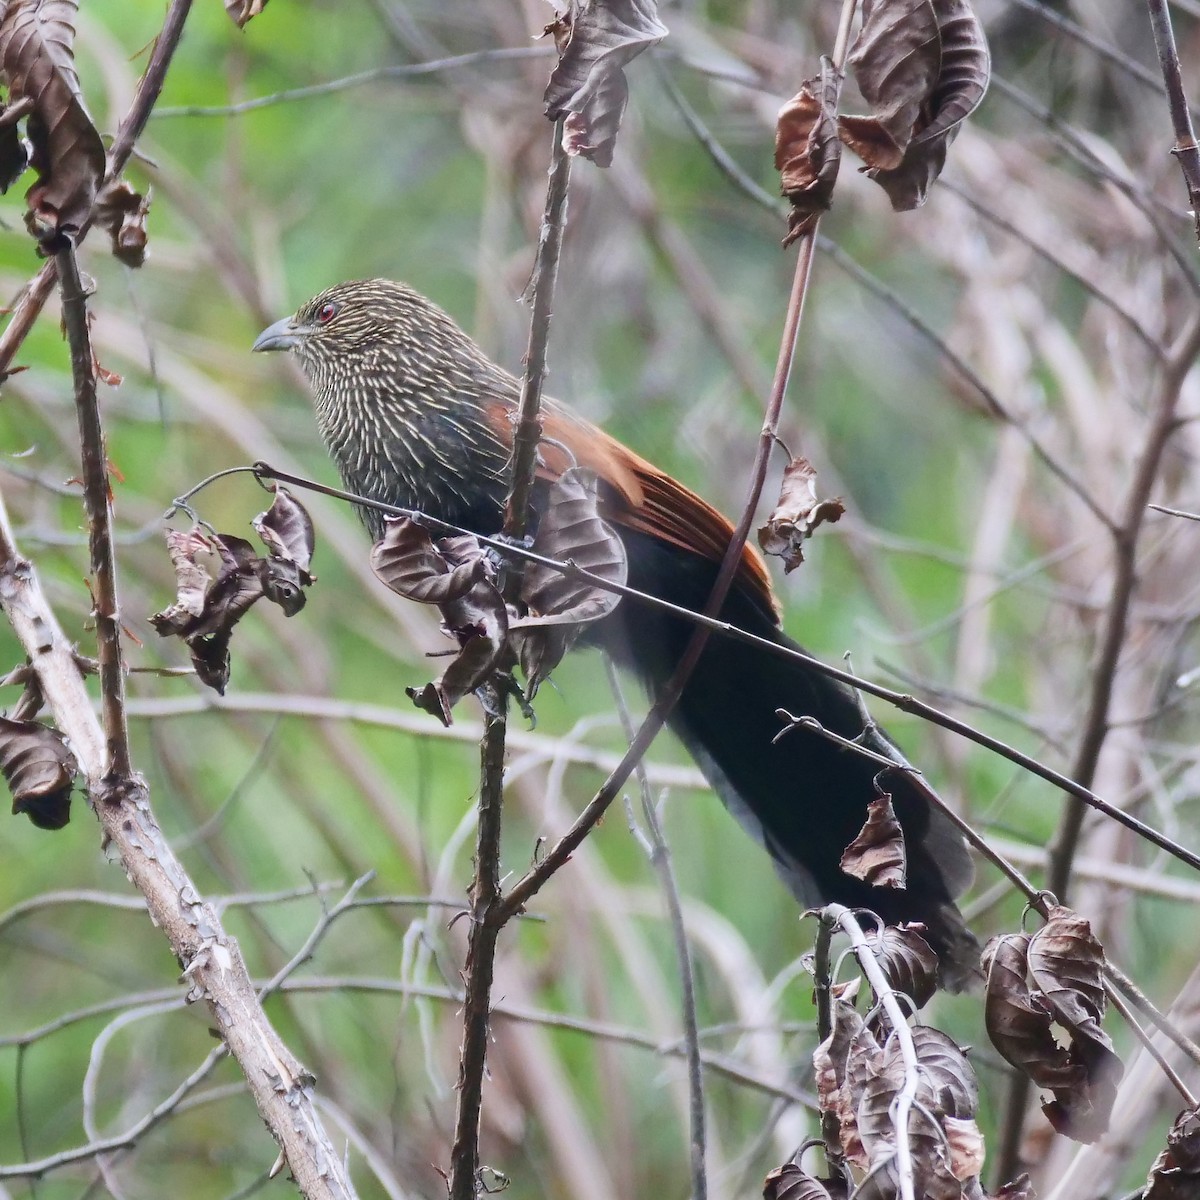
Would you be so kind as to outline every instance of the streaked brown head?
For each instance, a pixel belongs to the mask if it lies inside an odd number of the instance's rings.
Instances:
[[[251,348],[255,351],[290,351],[296,356],[312,388],[318,427],[348,489],[363,495],[481,530],[497,526],[503,499],[500,477],[508,457],[506,424],[496,421],[497,404],[509,406],[518,394],[515,379],[491,362],[449,315],[412,288],[394,281],[375,279],[336,284],[303,304],[294,315],[277,321],[261,333]],[[363,511],[364,519],[376,537],[383,523],[380,514]]]

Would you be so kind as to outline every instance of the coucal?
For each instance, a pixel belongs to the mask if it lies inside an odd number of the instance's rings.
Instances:
[[[969,883],[973,869],[962,837],[931,800],[928,784],[908,771],[889,772],[885,781],[906,839],[907,881],[905,889],[872,887],[840,870],[841,855],[863,826],[879,765],[808,730],[795,728],[779,739],[778,709],[811,716],[826,728],[907,766],[895,744],[873,725],[866,728],[853,690],[807,666],[714,634],[674,710],[670,725],[731,812],[768,851],[787,885],[806,906],[831,901],[872,910],[888,923],[918,920],[939,957],[944,985],[960,987],[978,970],[979,947],[953,902]],[[488,536],[502,530],[519,381],[492,361],[442,309],[406,285],[379,279],[334,285],[261,333],[253,350],[293,352],[311,383],[319,429],[348,489],[373,500],[409,508]],[[693,610],[703,609],[733,530],[727,519],[681,483],[551,399],[545,400],[538,472],[542,488],[573,463],[593,470],[600,480],[602,512],[626,545],[629,586]],[[627,599],[587,634],[641,679],[651,694],[671,675],[693,630],[686,621]],[[720,617],[743,629],[789,648],[765,564],[748,546]],[[366,508],[361,512],[373,538],[381,536],[384,517]]]

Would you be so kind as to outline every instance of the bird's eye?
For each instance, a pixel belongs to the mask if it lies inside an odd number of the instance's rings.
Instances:
[[[322,324],[327,324],[334,318],[338,311],[337,305],[331,302],[327,302],[318,310],[317,317],[318,321]]]

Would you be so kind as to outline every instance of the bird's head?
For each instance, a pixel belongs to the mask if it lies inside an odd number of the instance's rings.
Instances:
[[[251,347],[254,352],[292,351],[315,385],[331,372],[357,372],[375,365],[402,375],[419,370],[434,357],[452,365],[456,359],[478,352],[469,338],[444,311],[409,286],[385,279],[348,281],[330,287],[302,305],[292,316],[280,319],[262,332]]]

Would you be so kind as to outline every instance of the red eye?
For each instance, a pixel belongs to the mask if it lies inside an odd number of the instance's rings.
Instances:
[[[337,306],[330,302],[326,302],[319,310],[317,314],[318,321],[323,324],[330,322],[338,312]]]

